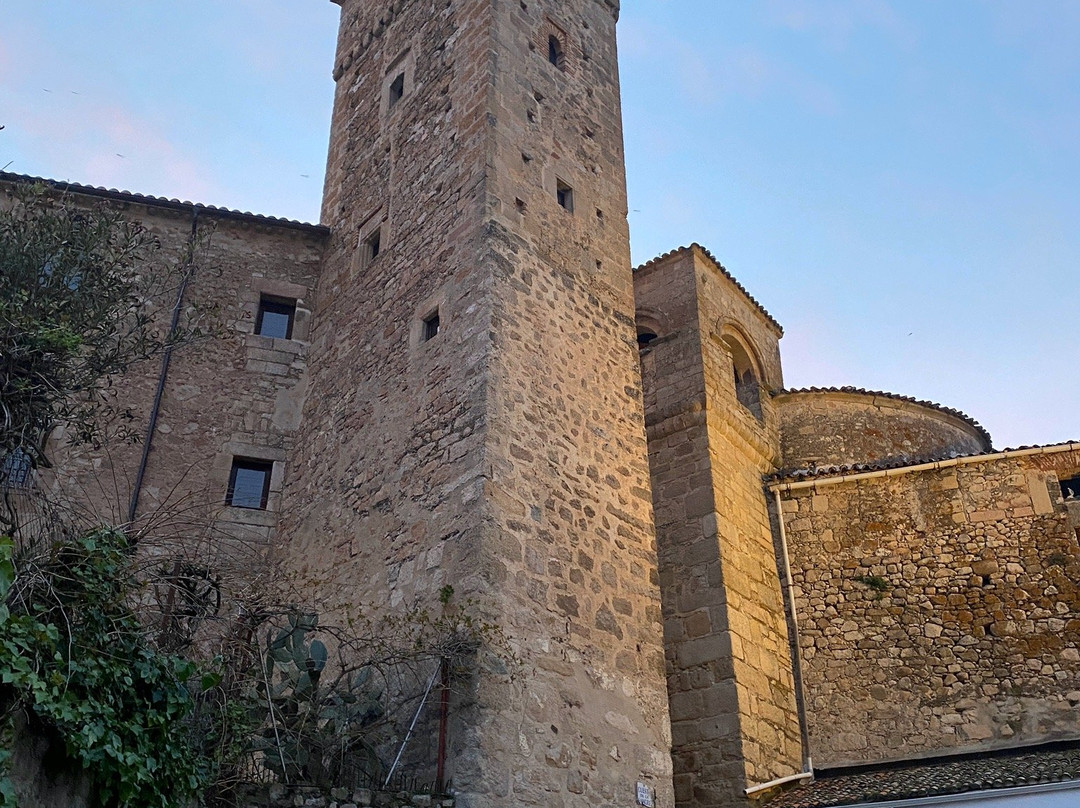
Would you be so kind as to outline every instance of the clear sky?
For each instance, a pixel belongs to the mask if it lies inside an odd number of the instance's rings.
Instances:
[[[634,262],[697,240],[711,250],[787,329],[782,345],[787,386],[854,385],[927,398],[966,411],[987,426],[999,447],[1080,439],[1080,376],[1076,362],[1080,285],[1080,2],[1065,0],[623,0],[620,41]],[[331,73],[338,7],[320,0],[0,0],[0,166],[8,170],[309,220],[318,216],[333,87]]]

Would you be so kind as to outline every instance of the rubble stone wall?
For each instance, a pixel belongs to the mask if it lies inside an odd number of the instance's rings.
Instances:
[[[816,765],[832,766],[1028,744],[1080,735],[1080,546],[1058,484],[1058,470],[1077,466],[1076,451],[967,463],[948,468],[790,491],[782,499],[796,595],[812,751]]]
[[[899,458],[916,459],[978,453],[991,449],[989,441],[983,432],[951,412],[899,397],[859,392],[810,390],[778,394],[772,399],[780,424],[781,454],[780,466],[785,469],[870,463]]]
[[[634,333],[613,8],[597,0],[503,4],[484,0],[376,3],[344,1],[324,216],[333,228],[315,313],[311,386],[295,471],[287,483],[288,521],[281,559],[328,615],[436,603],[442,586],[453,585],[455,603],[473,596],[519,649],[527,667],[513,683],[499,661],[482,655],[474,682],[453,697],[448,773],[460,791],[459,804],[580,806],[632,800],[639,780],[656,789],[661,804],[670,803],[670,759],[648,470]],[[434,733],[418,731],[408,754],[434,761]],[[562,35],[566,64],[548,62],[549,31]],[[378,257],[364,253],[364,244],[377,226],[382,236]],[[558,204],[559,183],[573,187],[573,210]],[[386,92],[403,73],[405,94],[391,105]],[[422,324],[438,311],[439,333],[428,339]]]
[[[65,191],[65,204],[87,207],[106,205],[147,228],[160,245],[144,270],[150,277],[169,278],[172,284],[152,299],[156,326],[165,331],[169,325],[181,275],[192,266],[181,312],[181,328],[199,327],[205,335],[177,347],[172,353],[137,509],[136,526],[148,529],[143,550],[169,557],[185,545],[219,575],[247,578],[263,563],[279,517],[286,456],[292,448],[306,391],[307,322],[327,231],[323,228],[215,211],[189,204],[134,202],[119,194]],[[131,412],[126,426],[139,440],[112,440],[101,446],[71,446],[62,427],[51,436],[54,468],[37,474],[36,484],[54,500],[98,523],[125,524],[163,363],[157,355],[134,366],[114,386],[120,404]],[[267,511],[225,507],[226,493],[234,455],[276,461]],[[273,339],[253,333],[261,294],[298,301],[292,340]]]

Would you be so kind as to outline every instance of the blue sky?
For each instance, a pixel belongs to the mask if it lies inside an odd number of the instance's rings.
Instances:
[[[693,240],[706,245],[786,327],[783,349],[787,386],[851,384],[928,398],[966,411],[987,426],[999,447],[1080,438],[1080,378],[1073,358],[1080,286],[1080,5],[1070,0],[758,0],[624,0],[620,31],[632,245],[636,263]],[[330,77],[338,8],[327,0],[3,0],[0,55],[0,168],[309,220],[317,218],[333,89]]]

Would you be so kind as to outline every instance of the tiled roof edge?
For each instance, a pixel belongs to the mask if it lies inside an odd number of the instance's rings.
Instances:
[[[817,466],[794,469],[783,469],[765,479],[770,483],[780,483],[800,480],[862,474],[869,472],[885,471],[953,460],[969,460],[976,461],[982,457],[994,457],[1015,453],[1073,447],[1080,449],[1080,441],[1067,440],[1046,444],[1018,446],[999,450],[995,449],[973,453],[961,453],[953,452],[917,457],[900,456],[887,460],[870,463]]]
[[[984,439],[989,451],[993,450],[992,438],[989,432],[976,420],[962,411],[930,401],[885,391],[870,390],[851,386],[845,386],[833,387],[812,387],[778,390],[772,396],[823,393],[839,393],[870,396],[889,399],[914,404],[939,411],[952,416],[968,424]]]
[[[227,218],[305,231],[324,235],[330,232],[329,228],[323,225],[276,217],[198,203],[148,195],[97,186],[84,185],[79,183],[6,172],[0,172],[0,182],[20,184],[42,183],[58,190],[124,202],[141,204],[180,211],[193,210]]]
[[[710,250],[695,242],[687,246],[677,248],[654,258],[647,262],[635,268],[635,272],[647,269],[671,257],[693,251],[698,251],[712,263],[721,274],[725,276],[764,317],[778,332],[782,336],[784,332],[781,325],[748,291],[721,263]]]
[[[994,750],[935,758],[920,758],[832,770],[818,770],[814,781],[771,796],[764,801],[766,808],[838,808],[842,806],[889,806],[905,804],[910,800],[919,800],[919,804],[928,804],[927,799],[1004,792],[1017,788],[1065,786],[1074,788],[1080,786],[1080,753],[1074,740],[1031,747]]]

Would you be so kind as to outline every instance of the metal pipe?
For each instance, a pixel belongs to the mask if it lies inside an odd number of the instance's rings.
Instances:
[[[812,772],[801,773],[778,778],[763,784],[746,788],[743,793],[748,797],[759,792],[769,789],[791,782],[804,780],[814,777]]]
[[[449,661],[444,657],[441,661],[441,672],[440,719],[436,781],[439,791],[445,791],[445,773],[447,750],[447,736],[450,692],[449,685]]]
[[[136,519],[139,501],[147,468],[154,435],[170,367],[173,346],[170,341],[165,348],[140,461],[130,501],[127,521],[130,526]],[[194,266],[194,255],[198,223],[198,208],[193,208],[192,213],[191,227],[189,235],[187,264],[173,309],[169,335],[170,339],[177,332],[184,299]]]
[[[436,678],[439,674],[441,669],[441,664],[432,674],[429,680],[427,687],[404,739],[403,740],[396,757],[389,771],[383,787],[385,789],[389,786],[392,776],[397,767],[414,730],[420,715],[425,705]]]
[[[813,774],[813,767],[808,728],[808,720],[806,712],[806,703],[802,673],[801,649],[797,611],[793,593],[793,583],[782,503],[779,490],[773,490],[777,518],[785,588],[785,606],[790,620],[792,664],[797,713],[800,731],[800,738],[803,750],[803,774]]]

